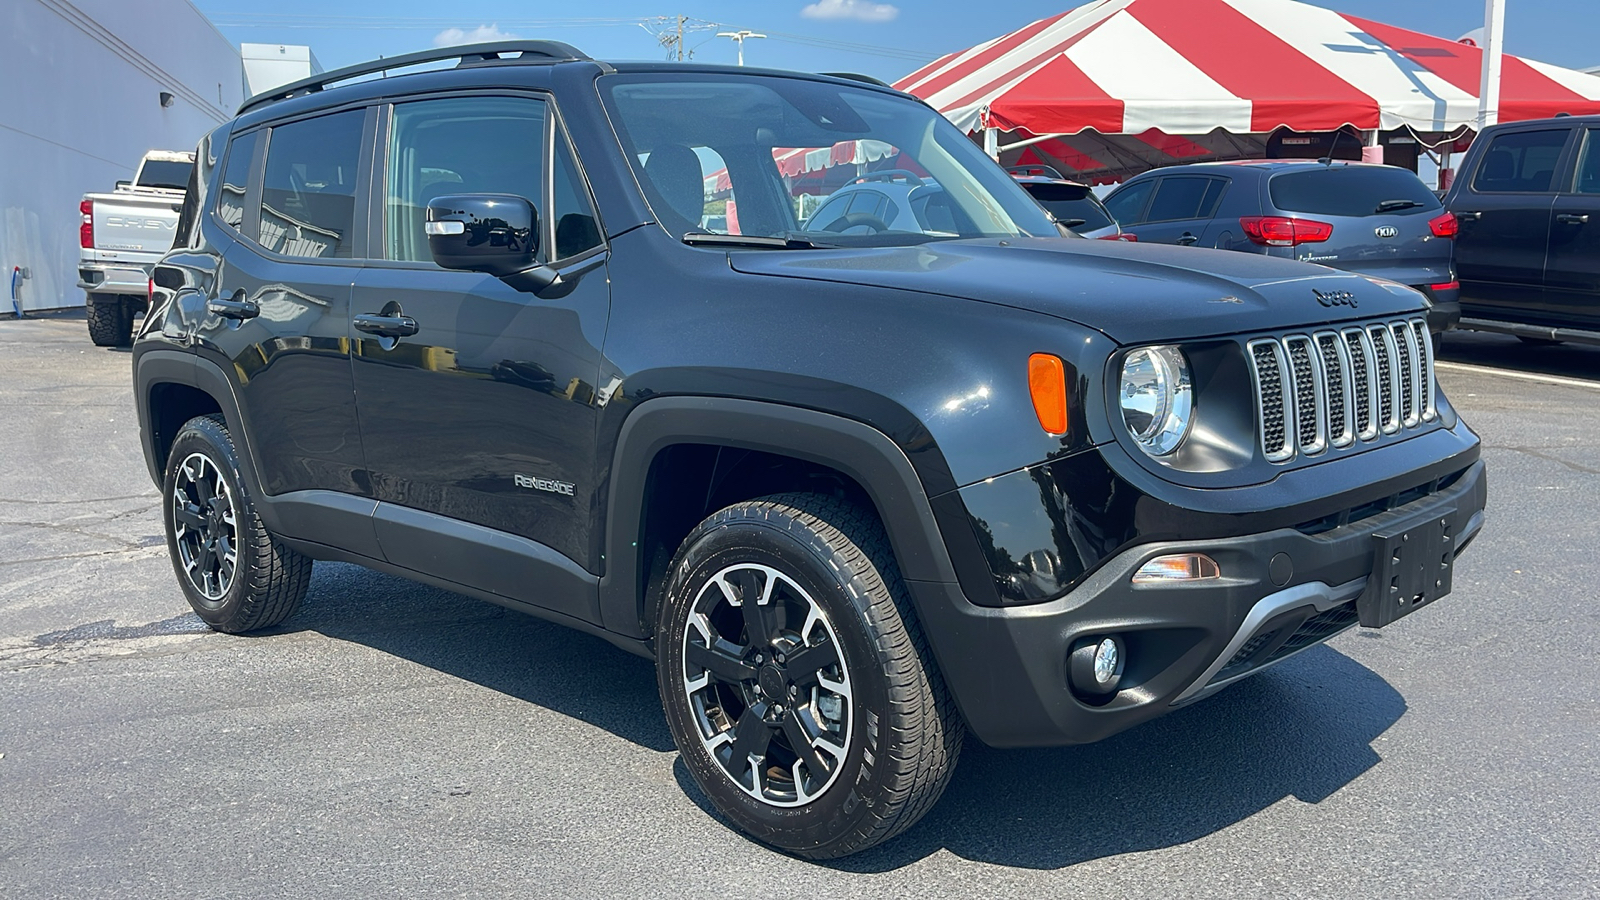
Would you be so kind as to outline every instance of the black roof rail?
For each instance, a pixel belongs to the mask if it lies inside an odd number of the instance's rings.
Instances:
[[[870,76],[856,73],[834,72],[818,73],[828,77],[844,79],[873,85],[893,89],[892,85],[877,78]]]
[[[323,73],[276,87],[248,99],[239,107],[237,115],[271,102],[320,91],[335,83],[400,68],[454,59],[461,65],[492,63],[503,58],[500,54],[511,53],[518,54],[507,61],[528,61],[555,62],[591,59],[585,54],[565,42],[542,40],[513,40],[446,47],[383,58]]]

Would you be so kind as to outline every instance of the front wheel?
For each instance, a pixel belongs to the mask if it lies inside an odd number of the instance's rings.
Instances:
[[[737,504],[715,513],[690,533],[677,554],[657,618],[658,681],[670,728],[690,774],[716,807],[744,832],[775,847],[811,858],[841,857],[883,842],[919,820],[943,792],[959,754],[963,730],[912,611],[881,526],[871,513],[841,500],[793,493]]]

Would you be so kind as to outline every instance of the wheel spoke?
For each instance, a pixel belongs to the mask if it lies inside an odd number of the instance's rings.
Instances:
[[[792,709],[786,711],[782,718],[782,726],[784,733],[797,756],[806,766],[813,778],[819,781],[824,781],[832,770],[811,742],[811,731],[800,717],[799,711]]]
[[[180,505],[175,503],[174,517],[178,524],[195,531],[203,531],[207,524],[207,519],[199,507],[191,503],[184,503]]]
[[[685,663],[708,671],[720,681],[735,684],[754,679],[756,675],[756,669],[741,659],[741,648],[717,636],[712,646],[707,647],[690,642],[685,645]]]
[[[840,662],[836,648],[824,633],[822,641],[814,646],[807,646],[790,653],[787,660],[786,668],[790,678],[797,684],[808,685],[818,682],[818,674],[820,670],[836,665]]]
[[[740,569],[724,580],[737,595],[737,602],[745,623],[747,643],[752,647],[761,648],[770,643],[771,639],[777,635],[771,605],[762,601],[769,600],[774,580],[770,574],[763,576],[759,569]]]
[[[215,544],[208,540],[203,540],[197,560],[198,567],[208,580],[216,565],[217,556]]]
[[[760,790],[759,774],[761,762],[765,760],[772,733],[770,726],[764,719],[767,704],[758,702],[746,708],[737,723],[731,750],[730,766],[733,772],[742,774],[747,764],[752,771],[752,789]],[[756,757],[757,763],[749,764],[750,757]]]

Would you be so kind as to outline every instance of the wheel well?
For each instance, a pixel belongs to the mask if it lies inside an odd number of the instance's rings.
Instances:
[[[708,515],[728,505],[777,493],[804,492],[836,497],[876,510],[870,497],[860,484],[838,470],[813,462],[771,453],[709,444],[677,444],[661,450],[652,461],[646,483],[639,541],[639,591],[644,600],[641,621],[647,631],[654,628],[656,610],[671,561],[683,539]]]
[[[192,418],[223,411],[215,399],[205,392],[192,386],[173,383],[159,383],[151,387],[149,405],[153,447],[156,458],[164,467],[173,442],[179,429]]]

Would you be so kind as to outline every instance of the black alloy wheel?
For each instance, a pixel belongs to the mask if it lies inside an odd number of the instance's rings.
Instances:
[[[208,600],[220,603],[233,583],[238,563],[238,533],[237,518],[228,486],[219,469],[202,452],[190,453],[175,469],[170,499],[179,567],[192,589]]]
[[[754,798],[779,808],[805,805],[826,790],[842,769],[852,730],[850,679],[826,613],[796,581],[771,566],[742,562],[715,573],[699,590],[683,636],[683,692],[695,715],[701,743],[734,784]]]
[[[964,730],[923,636],[881,524],[871,508],[819,494],[783,494],[734,504],[709,516],[686,537],[675,556],[656,616],[657,671],[667,721],[687,769],[701,790],[733,825],[760,842],[817,860],[849,855],[889,839],[918,821],[941,795],[958,757]]]

